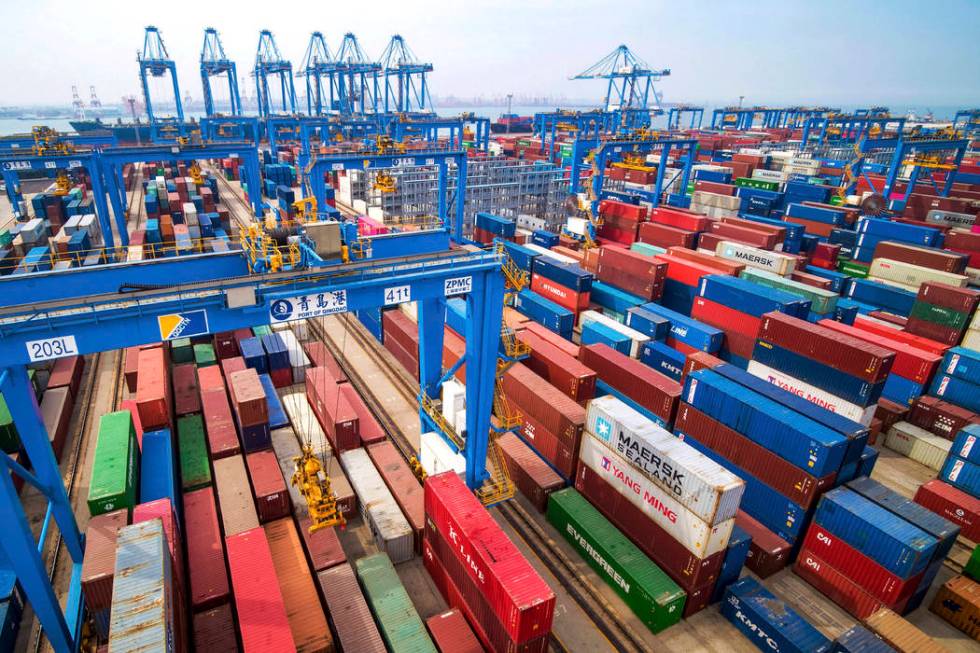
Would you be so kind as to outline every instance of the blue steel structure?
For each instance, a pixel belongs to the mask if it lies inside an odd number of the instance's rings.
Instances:
[[[58,137],[60,142],[72,147],[96,148],[106,146],[118,146],[118,135],[110,130],[102,134],[59,133]],[[30,135],[0,138],[0,153],[18,153],[25,152],[30,153],[35,144],[35,138]]]
[[[953,129],[959,134],[971,138],[980,136],[980,108],[975,109],[959,110],[955,115],[953,122]]]
[[[433,113],[433,108],[427,78],[427,74],[433,71],[433,64],[421,62],[411,50],[401,35],[395,34],[391,39],[379,59],[384,87],[384,112],[407,113]]]
[[[745,108],[731,106],[713,110],[711,129],[731,129],[739,131],[744,131],[756,128],[773,128],[777,127],[782,110],[773,108],[760,106]],[[761,116],[762,123],[755,126],[756,116]]]
[[[906,119],[902,117],[893,117],[887,114],[883,115],[864,110],[865,114],[832,114],[821,117],[811,117],[804,122],[800,150],[804,150],[807,146],[831,144],[844,144],[855,143],[868,134],[874,138],[885,135],[886,130],[898,135],[903,133]]]
[[[620,45],[616,49],[582,72],[569,78],[575,80],[602,79],[609,80],[603,102],[603,108],[608,111],[623,109],[635,109],[646,111],[660,107],[660,99],[653,84],[670,75],[670,69],[653,70],[648,64],[638,57],[625,45]],[[651,94],[653,103],[651,108]]]
[[[811,118],[818,118],[841,113],[839,108],[821,107],[812,107],[795,106],[775,110],[777,114],[774,127],[779,128],[786,128],[791,129],[802,128],[806,121]]]
[[[141,82],[147,116],[151,124],[163,120],[154,113],[153,104],[149,84],[149,77],[159,78],[169,73],[172,81],[176,115],[175,119],[177,123],[183,123],[184,115],[175,64],[170,58],[158,29],[154,26],[146,26],[143,49],[138,55]]]
[[[556,138],[559,131],[573,132],[577,138],[592,139],[597,139],[603,134],[616,134],[620,129],[623,116],[619,111],[606,111],[599,109],[584,112],[559,109],[551,112],[537,112],[534,117],[534,132],[541,141],[539,152],[544,153],[546,148],[550,159],[554,155]]]
[[[487,253],[461,255],[449,251],[410,257],[412,238],[387,248],[400,251],[401,258],[370,260],[263,275],[250,275],[242,252],[193,256],[1,278],[0,293],[5,303],[0,309],[0,385],[34,469],[29,473],[4,455],[8,468],[36,487],[49,502],[40,544],[36,543],[9,474],[0,474],[0,514],[6,530],[0,546],[18,574],[18,580],[56,651],[77,651],[82,611],[80,576],[84,545],[28,378],[26,365],[34,361],[158,342],[161,338],[161,317],[203,310],[209,334],[305,317],[297,312],[305,305],[319,315],[362,310],[388,304],[388,288],[406,289],[418,306],[420,341],[420,389],[432,400],[438,399],[443,376],[441,359],[447,296],[466,297],[467,437],[463,453],[467,461],[466,483],[478,489],[488,477],[486,466],[497,353],[503,306],[504,285],[500,255]],[[62,610],[40,555],[53,516],[71,556],[72,576],[66,610]],[[427,431],[436,426],[420,408],[420,419]],[[147,284],[132,292],[124,291],[134,283]]]
[[[200,58],[200,65],[206,116],[211,117],[217,115],[211,85],[211,78],[226,75],[229,93],[230,115],[237,116],[243,114],[239,91],[236,66],[234,62],[226,57],[224,50],[216,29],[209,27],[205,29],[204,41]]]
[[[373,113],[378,111],[379,82],[378,77],[381,71],[381,65],[370,60],[361,48],[354,33],[346,33],[334,59],[336,63],[336,74],[334,82],[336,86],[338,109],[342,115]]]
[[[474,127],[474,146],[485,151],[489,147],[490,122],[488,118],[477,117],[472,114],[464,114],[457,117],[443,117],[432,115],[414,116],[402,115],[389,123],[387,132],[396,141],[401,141],[406,138],[414,137],[423,138],[428,145],[435,146],[441,135],[445,134],[448,139],[448,148],[453,149],[462,148],[466,126],[471,123]]]
[[[308,116],[316,116],[335,111],[335,78],[337,71],[337,66],[330,52],[322,33],[316,30],[312,34],[297,75],[305,77],[306,89],[307,111]]]
[[[682,128],[683,115],[690,114],[690,120],[687,129],[700,129],[703,123],[704,107],[689,105],[678,105],[668,108],[667,127],[668,130],[678,130]]]
[[[292,64],[283,58],[270,30],[262,30],[260,34],[253,73],[256,80],[259,116],[267,117],[277,113],[296,114],[295,90],[293,81]],[[279,108],[277,112],[270,87],[270,78],[277,79],[279,87]]]
[[[200,118],[200,129],[203,140],[207,142],[220,143],[250,141],[257,144],[261,139],[262,127],[258,117],[238,115],[234,116],[218,114],[210,117]]]
[[[570,193],[578,193],[581,189],[581,176],[587,166],[591,166],[592,173],[590,188],[598,200],[604,180],[606,164],[620,160],[626,155],[658,153],[664,162],[673,150],[683,166],[681,187],[686,189],[696,159],[697,141],[693,139],[662,138],[644,139],[611,140],[585,139],[577,138],[573,143],[570,173]],[[637,191],[655,207],[660,204],[666,167],[658,165],[654,191],[650,192]]]

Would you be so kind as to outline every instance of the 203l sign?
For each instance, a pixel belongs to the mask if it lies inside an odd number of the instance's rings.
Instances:
[[[472,292],[472,276],[468,276],[464,277],[461,277],[446,279],[444,283],[444,292],[445,296],[451,296],[465,294]]]
[[[78,355],[78,349],[75,338],[72,334],[67,336],[61,336],[39,340],[29,341],[25,343],[31,363],[40,361]]]

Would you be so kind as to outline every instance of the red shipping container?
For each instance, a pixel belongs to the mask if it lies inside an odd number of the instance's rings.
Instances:
[[[550,633],[555,603],[555,595],[503,532],[479,501],[455,473],[448,472],[427,478],[425,485],[425,512],[431,525],[440,535],[453,542],[453,555],[468,578],[478,585],[512,640],[519,644]]]
[[[597,234],[603,239],[626,245],[632,244],[636,239],[636,226],[634,225],[630,228],[616,227],[606,222],[597,229]]]
[[[497,441],[511,477],[517,487],[540,512],[545,512],[549,494],[565,486],[565,481],[516,435],[511,432],[498,437]]]
[[[339,453],[360,446],[360,439],[358,435],[358,416],[340,390],[333,376],[325,368],[315,367],[307,370],[305,381],[307,398],[321,426],[324,430],[335,452]]]
[[[505,375],[503,381],[503,389],[509,399],[521,410],[530,414],[548,430],[564,441],[571,443],[578,441],[584,427],[585,419],[585,409],[521,363],[516,363]]]
[[[599,215],[613,215],[613,216],[630,218],[638,222],[645,220],[647,216],[647,208],[636,204],[632,204],[615,200],[605,199],[600,202],[599,211]]]
[[[171,401],[170,386],[162,348],[142,349],[139,354],[138,363],[139,370],[138,374],[136,400],[141,423],[145,430],[155,430],[163,428],[169,428],[171,424]]]
[[[173,395],[174,399],[174,408],[176,415],[181,416],[201,412],[201,406],[199,386],[197,376],[197,369],[192,362],[174,366],[172,370]]]
[[[81,574],[81,583],[86,605],[93,612],[111,608],[115,563],[116,542],[118,529],[128,524],[128,510],[123,509],[96,516],[91,518],[85,531],[86,543]]]
[[[719,222],[715,221],[710,224],[708,230],[712,234],[724,239],[735,238],[759,248],[773,250],[778,242],[775,234],[767,233],[757,229],[742,226]]]
[[[750,535],[752,539],[746,565],[752,571],[761,578],[766,578],[785,567],[790,561],[791,545],[743,511],[739,510],[736,515],[736,524]]]
[[[342,396],[346,398],[356,414],[358,419],[358,433],[362,446],[386,440],[387,434],[368,407],[358,392],[349,384],[342,384],[338,386]]]
[[[707,368],[712,369],[724,363],[722,360],[706,352],[699,350],[687,353],[685,360],[685,365],[682,371],[681,384],[683,385],[684,381],[688,375],[698,370]]]
[[[753,344],[759,328],[760,319],[750,314],[744,313],[734,308],[700,297],[696,297],[693,302],[690,317],[722,330],[728,335],[732,333],[736,333],[751,339]]]
[[[183,494],[185,539],[186,538],[190,602],[193,612],[204,610],[226,603],[230,597],[229,585],[226,561],[213,488],[209,487]]]
[[[466,619],[459,610],[453,609],[448,611],[435,615],[426,620],[426,625],[434,642],[441,653],[483,653],[483,649],[467,623]]]
[[[418,325],[400,310],[396,309],[382,311],[382,324],[384,333],[386,338],[391,337],[397,340],[400,345],[405,349],[410,352],[417,349],[418,343]]]
[[[423,560],[425,567],[437,588],[443,596],[450,608],[458,609],[465,615],[475,634],[486,650],[507,653],[543,653],[548,650],[550,635],[544,635],[520,644],[515,643],[509,636],[484,596],[463,572],[458,572],[454,577],[444,564],[443,559],[448,563],[454,562],[451,554],[443,555],[441,551],[437,552],[435,546],[445,546],[444,540],[436,534],[425,539],[423,547]],[[458,583],[467,589],[462,590]]]
[[[734,196],[738,188],[734,185],[716,182],[713,182],[696,179],[694,182],[695,190],[700,191],[713,193],[726,196]]]
[[[140,347],[133,347],[125,348],[124,357],[124,377],[127,389],[131,394],[135,394],[137,389],[138,367],[138,362]]]
[[[225,390],[225,383],[220,366],[214,365],[197,368],[197,382],[200,394],[202,394],[207,391],[216,390]]]
[[[596,373],[581,363],[578,359],[532,332],[522,332],[517,335],[517,339],[531,348],[530,356],[523,362],[527,367],[577,402],[583,402],[595,396]]]
[[[733,276],[737,276],[746,268],[745,264],[721,258],[713,254],[707,254],[700,252],[679,247],[668,248],[668,255],[681,259],[694,262],[715,270],[714,274],[723,274]]]
[[[681,403],[674,429],[681,439],[691,437],[755,477],[790,500],[804,508],[809,508],[822,493],[832,487],[836,473],[820,478],[814,477],[736,431],[717,421],[686,403]]]
[[[790,276],[791,280],[824,290],[830,290],[831,284],[830,280],[811,274],[794,270]]]
[[[227,396],[224,388],[205,392],[201,394],[203,416],[205,424],[209,450],[212,460],[217,460],[224,457],[236,454],[240,451],[240,444]]]
[[[895,357],[894,352],[867,342],[779,312],[771,312],[763,315],[758,334],[758,338],[800,354],[871,383],[884,380],[891,370]]]
[[[890,606],[910,597],[919,587],[924,571],[908,579],[904,579],[894,574],[852,547],[846,542],[816,523],[811,523],[805,538],[803,547],[831,566],[874,597]]]
[[[698,262],[683,259],[673,254],[657,255],[656,260],[664,262],[668,264],[666,278],[670,280],[676,281],[684,285],[693,287],[697,285],[702,277],[707,275],[718,274],[718,270]]]
[[[908,413],[907,421],[948,440],[953,440],[960,430],[970,424],[980,422],[980,416],[970,411],[932,396],[922,396],[917,399]]]
[[[921,384],[928,383],[943,357],[931,352],[921,350],[881,335],[872,333],[832,320],[824,319],[816,323],[827,328],[879,346],[896,354],[891,370],[892,373]]]
[[[161,520],[173,563],[177,588],[182,597],[186,586],[185,579],[185,569],[180,525],[169,497],[135,505],[133,509],[132,522],[134,524],[155,519]]]
[[[856,317],[853,327],[879,334],[891,339],[908,344],[916,348],[942,355],[951,347],[947,345],[930,340],[922,337],[909,334],[898,329],[882,325],[873,320],[864,318],[860,315]]]
[[[717,577],[724,559],[725,551],[721,551],[706,558],[699,558],[689,551],[639,508],[607,483],[586,465],[579,465],[575,480],[575,488],[580,492],[608,519],[688,593],[690,600],[700,601],[700,594],[712,586]]]
[[[233,372],[228,380],[228,387],[231,398],[232,407],[238,419],[238,423],[243,427],[267,424],[269,420],[268,413],[268,405],[265,391],[255,369],[249,368],[241,371]]]
[[[579,350],[579,346],[570,341],[562,337],[553,331],[534,321],[526,322],[522,331],[517,333],[519,339],[522,333],[531,333],[560,349],[564,352],[576,358],[578,357]]]
[[[316,572],[344,563],[347,558],[334,527],[321,528],[311,533],[312,522],[308,517],[304,517],[299,520],[299,529],[309,561]]]
[[[962,274],[967,262],[965,257],[945,251],[931,248],[917,247],[904,243],[889,241],[882,241],[875,246],[873,258],[882,258],[901,262],[951,273]]]
[[[784,242],[786,233],[786,228],[730,216],[724,216],[718,219],[722,223],[737,226],[756,231],[773,235],[776,239],[775,249],[781,249],[780,245]]]
[[[617,270],[622,274],[640,278],[650,282],[655,285],[662,282],[666,277],[666,265],[657,261],[651,256],[617,247],[601,247],[599,251],[598,265],[600,270],[606,267]]]
[[[303,348],[309,359],[312,367],[324,367],[328,369],[333,377],[338,383],[347,381],[347,377],[334,357],[329,351],[324,343],[320,341],[311,341],[303,344]]]
[[[671,423],[682,390],[679,384],[642,363],[623,354],[602,343],[580,347],[580,360],[588,367],[596,371],[600,379],[659,417],[666,423]]]
[[[650,221],[696,232],[705,231],[711,222],[709,217],[689,211],[680,209],[663,207],[657,207],[650,210]]]
[[[522,423],[519,432],[520,437],[539,455],[546,460],[568,480],[574,477],[578,456],[579,447],[582,435],[580,434],[573,440],[565,440],[561,439],[547,429],[531,415],[523,410],[512,401],[511,406],[512,410]]]
[[[649,222],[640,224],[638,231],[638,238],[640,242],[646,243],[665,248],[676,246],[688,248],[693,248],[697,233],[662,224]]]
[[[957,345],[962,338],[962,334],[961,330],[914,317],[911,317],[906,320],[905,329],[908,333],[923,337],[952,346]]]
[[[590,298],[590,292],[577,292],[542,276],[538,274],[532,274],[530,288],[534,292],[573,312],[588,309]]]
[[[207,653],[235,653],[239,650],[237,640],[235,623],[230,604],[225,604],[193,615],[193,639],[195,650]]]
[[[390,441],[384,441],[365,447],[368,454],[398,505],[415,532],[415,540],[416,552],[421,552],[421,543],[425,517],[423,488],[401,454]]]
[[[43,395],[39,406],[42,420],[48,435],[51,446],[56,458],[59,460],[66,441],[73,410],[73,401],[69,387],[59,387],[46,390]]]
[[[287,387],[293,384],[293,371],[291,367],[284,367],[286,368],[274,369],[269,371],[270,380],[275,388],[282,388]]]
[[[980,542],[980,498],[974,497],[938,479],[934,479],[920,486],[915,495],[914,501],[959,526],[961,530],[961,535],[972,542]]]
[[[232,358],[240,355],[238,344],[234,332],[230,331],[215,333],[213,339],[213,345],[216,357],[220,359]]]
[[[891,607],[869,594],[845,575],[827,563],[812,552],[804,548],[799,554],[794,569],[795,573],[805,580],[843,609],[859,619],[865,619],[883,607]]]
[[[384,344],[385,348],[408,373],[417,381],[419,378],[419,364],[417,356],[409,353],[393,339],[388,339]]]
[[[239,356],[234,357],[221,360],[220,364],[224,378],[229,381],[231,375],[236,372],[243,371],[247,368],[243,357]]]
[[[250,453],[245,456],[258,516],[260,523],[266,523],[289,515],[291,506],[288,490],[276,457],[272,451],[267,450]]]
[[[831,233],[836,227],[832,224],[809,220],[793,216],[783,215],[782,220],[789,223],[803,226],[807,234],[828,237],[832,234]]]
[[[457,333],[447,326],[444,330],[442,363],[444,368],[448,369],[454,366],[459,359],[465,357],[466,347],[465,340]],[[465,372],[466,368],[465,363],[456,370],[455,377],[465,384]]]
[[[232,585],[243,649],[247,653],[269,653],[273,652],[292,653],[296,650],[265,531],[260,526],[226,538],[227,552]]]
[[[71,393],[72,399],[77,398],[85,363],[83,356],[73,356],[72,357],[60,358],[56,360],[50,372],[47,389],[62,387],[68,387]]]
[[[925,282],[919,288],[917,299],[926,303],[964,313],[972,314],[980,302],[980,292],[967,288],[961,288],[937,282]]]
[[[142,443],[143,429],[139,420],[139,416],[135,400],[131,399],[127,399],[120,403],[120,410],[129,410],[131,414],[138,444],[141,450]]]

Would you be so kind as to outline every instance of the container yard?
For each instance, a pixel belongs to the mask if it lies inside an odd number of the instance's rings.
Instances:
[[[72,121],[73,132],[40,125],[0,140],[0,441],[9,473],[0,475],[5,532],[0,544],[0,652],[372,652],[959,652],[980,646],[980,108],[924,121],[884,107],[665,105],[657,88],[671,76],[623,44],[571,79],[601,81],[606,95],[596,105],[500,116],[435,111],[429,89],[439,74],[398,35],[373,59],[353,34],[313,32],[305,49],[265,28],[256,36],[253,111],[219,32],[187,16],[179,29],[204,33],[199,62],[205,112],[192,116],[180,91],[188,82],[156,26],[146,26],[137,60],[144,114],[138,122]],[[581,50],[567,55],[572,69],[590,63]]]

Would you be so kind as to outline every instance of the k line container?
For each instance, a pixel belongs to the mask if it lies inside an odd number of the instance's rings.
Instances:
[[[243,650],[247,653],[292,652],[297,650],[293,638],[283,596],[280,590],[275,566],[265,532],[262,528],[257,527],[226,537],[226,543],[231,580]]]
[[[341,463],[357,495],[362,518],[370,527],[377,545],[395,563],[405,562],[413,557],[414,547],[414,532],[366,451],[362,448],[344,451],[340,456]]]
[[[357,575],[385,642],[392,651],[398,652],[438,653],[426,631],[424,624],[418,615],[407,592],[399,579],[391,562],[385,554],[379,553],[359,559],[355,565]]]
[[[734,518],[746,485],[740,479],[673,436],[615,397],[605,396],[589,402],[587,417],[587,429],[596,437],[638,469],[648,478],[667,491],[683,505],[707,523],[713,525]]]
[[[733,518],[711,526],[685,507],[661,486],[655,484],[626,460],[593,436],[583,437],[580,453],[580,466],[587,467],[629,500],[694,555],[702,559],[724,551],[734,524]]]
[[[365,653],[387,653],[384,642],[372,617],[371,611],[365,599],[351,565],[345,563],[319,572],[317,578],[341,649],[345,651],[354,650]]]
[[[226,560],[213,490],[209,487],[184,494],[184,534],[186,542],[189,579],[189,599],[193,610],[198,611],[217,606],[229,600],[229,585]]]
[[[831,651],[831,642],[790,607],[777,598],[752,578],[744,578],[728,587],[720,612],[762,651],[777,651],[781,653],[822,653]]]
[[[224,534],[226,538],[239,533],[257,528],[259,523],[255,508],[243,458],[239,454],[214,461],[214,469],[215,485]]]
[[[656,633],[679,621],[687,594],[604,517],[576,490],[569,488],[552,494],[548,506],[548,519],[582,557],[625,602],[647,627]]]

